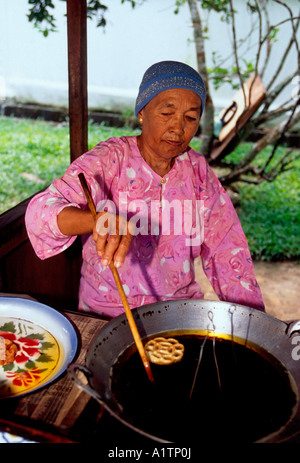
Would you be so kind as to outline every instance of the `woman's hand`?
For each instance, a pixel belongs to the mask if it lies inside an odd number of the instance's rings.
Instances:
[[[97,253],[102,259],[102,264],[106,266],[113,260],[116,267],[120,267],[124,262],[126,256],[129,250],[134,232],[134,225],[126,221],[124,217],[107,212],[98,212],[95,221],[90,211],[80,209],[80,208],[70,206],[64,208],[59,214],[57,218],[58,227],[62,233],[68,236],[79,235],[93,233],[93,238],[96,244]]]
[[[113,260],[116,268],[121,267],[129,250],[133,235],[134,235],[134,227],[131,222],[127,222],[124,217],[107,212],[99,212],[93,229],[93,238],[96,244],[97,253],[101,258],[102,265],[107,266]]]

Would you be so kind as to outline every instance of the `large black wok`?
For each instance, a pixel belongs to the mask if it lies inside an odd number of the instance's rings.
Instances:
[[[259,442],[283,442],[300,433],[299,389],[300,385],[300,358],[298,346],[300,325],[298,321],[286,323],[264,313],[239,305],[215,301],[193,300],[179,300],[152,304],[132,310],[142,341],[157,335],[200,337],[203,341],[207,339],[230,344],[233,351],[238,347],[253,353],[273,368],[274,372],[263,366],[252,364],[249,378],[238,371],[231,384],[224,379],[227,371],[231,379],[233,370],[222,365],[222,355],[216,354],[217,360],[216,368],[220,368],[221,384],[229,383],[230,401],[234,401],[238,394],[239,402],[236,409],[245,410],[242,422],[238,423],[236,428],[231,424],[232,436],[247,423],[252,404],[250,408],[246,406],[250,398],[254,397],[253,404],[260,403],[257,410],[257,423],[252,422],[250,427],[245,427],[245,434],[250,435],[249,439]],[[124,407],[122,400],[123,394],[119,395],[114,391],[116,368],[124,352],[132,352],[124,361],[124,365],[134,354],[135,346],[125,314],[115,318],[97,332],[89,348],[86,358],[86,366],[71,364],[67,369],[77,385],[97,400],[115,418],[138,433],[160,442],[173,442],[172,438],[166,437],[159,428],[150,428],[137,417],[137,407]],[[221,438],[226,429],[226,419],[231,417],[230,404],[225,403],[226,409],[219,406],[214,396],[210,396],[211,386],[205,392],[205,410],[200,407],[196,415],[199,419],[195,420],[193,426],[194,431],[199,424],[199,439],[209,414],[211,423],[218,423],[208,432],[216,432],[215,439]],[[137,385],[136,401],[146,400],[151,390],[142,366],[137,374],[146,377]],[[251,430],[264,420],[265,415],[276,413],[270,418],[271,424],[251,436]],[[213,375],[210,370],[202,371],[200,362],[197,381],[203,383]],[[239,363],[245,372],[251,368],[246,357]],[[88,385],[79,379],[79,372],[83,372],[88,380]],[[271,396],[272,402],[264,412],[264,406]],[[244,381],[236,387],[237,394],[232,392],[240,378]],[[179,382],[179,375],[172,378],[173,384]],[[180,382],[184,381],[186,373],[180,373]],[[204,360],[207,354],[203,348],[202,355]],[[181,405],[175,401],[175,409]],[[180,401],[180,392],[178,388],[178,401]],[[275,410],[280,410],[278,417]],[[183,427],[190,421],[189,417]],[[160,366],[165,369],[170,367]]]

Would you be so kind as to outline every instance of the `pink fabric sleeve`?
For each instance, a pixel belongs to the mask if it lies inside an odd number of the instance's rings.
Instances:
[[[66,236],[61,233],[57,225],[57,216],[63,208],[72,205],[78,207],[76,204],[66,203],[61,200],[54,203],[55,195],[53,187],[51,186],[46,190],[33,197],[28,206],[25,216],[25,222],[28,235],[33,248],[38,257],[43,260],[50,257],[58,254],[70,246],[75,240],[77,236]]]
[[[98,145],[89,152],[84,154],[71,164],[62,178],[54,180],[52,184],[44,191],[33,197],[28,206],[25,216],[25,222],[29,239],[37,255],[41,259],[45,259],[64,251],[67,248],[75,241],[76,236],[67,236],[61,233],[57,224],[57,216],[63,208],[70,206],[87,209],[87,202],[78,178],[78,173],[83,172],[90,187],[92,195],[96,205],[100,203],[107,195],[113,180],[116,177],[118,168],[117,155],[113,149],[108,150],[105,142],[102,145]]]

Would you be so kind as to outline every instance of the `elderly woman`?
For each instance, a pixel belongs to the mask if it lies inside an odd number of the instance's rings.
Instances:
[[[77,235],[82,235],[83,259],[79,297],[79,309],[113,317],[124,311],[109,264],[112,259],[119,270],[120,277],[131,308],[163,300],[203,298],[203,293],[195,280],[194,259],[201,256],[204,270],[220,300],[241,304],[264,311],[264,304],[256,279],[246,239],[231,201],[203,156],[189,147],[189,143],[196,134],[205,103],[205,86],[199,74],[185,63],[166,61],[152,65],[145,73],[138,94],[135,111],[142,128],[140,136],[113,138],[99,144],[73,162],[61,179],[54,180],[50,187],[33,198],[27,209],[26,222],[29,237],[37,255],[43,260],[65,250],[75,239]],[[98,211],[96,222],[90,212],[78,178],[80,172],[84,173]]]

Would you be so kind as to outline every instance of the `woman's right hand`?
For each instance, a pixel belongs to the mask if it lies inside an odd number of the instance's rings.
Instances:
[[[134,233],[134,227],[132,223],[127,221],[123,216],[118,215],[108,212],[98,212],[93,230],[93,238],[96,244],[96,249],[98,254],[101,258],[102,265],[107,266],[113,260],[114,264],[116,268],[121,267],[130,248],[130,246]]]
[[[109,265],[112,259],[117,268],[122,265],[129,250],[134,232],[134,225],[126,220],[124,217],[107,212],[98,212],[95,221],[90,211],[71,206],[63,208],[57,218],[58,227],[64,235],[69,236],[87,234],[92,232],[98,254],[101,257],[103,266]]]

